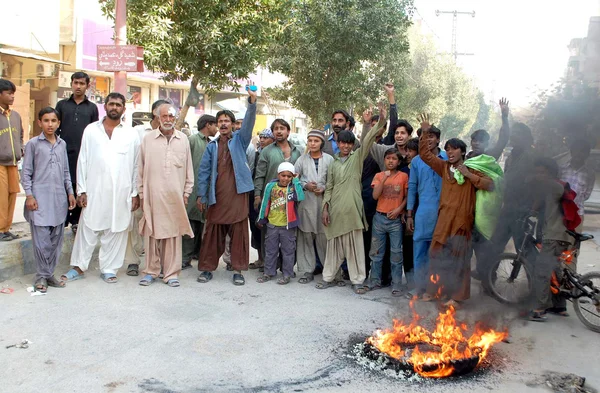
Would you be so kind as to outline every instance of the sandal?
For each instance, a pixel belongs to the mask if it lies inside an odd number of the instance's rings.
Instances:
[[[229,263],[227,264],[226,265],[226,270],[228,271],[232,271],[234,270],[231,264]]]
[[[544,316],[542,312],[533,311],[533,310],[529,313],[528,318],[530,321],[541,322],[546,322],[547,318],[548,317]]]
[[[400,297],[404,296],[407,292],[407,290],[406,288],[401,286],[402,287],[393,287],[391,292],[392,296],[396,297]]]
[[[237,286],[241,286],[245,284],[245,280],[242,274],[238,273],[237,273],[232,276],[233,284]]]
[[[117,276],[115,274],[111,273],[101,273],[100,277],[107,283],[116,283],[118,280]]]
[[[369,280],[367,284],[364,285],[364,288],[370,291],[381,289],[382,287],[381,283],[377,281],[371,281]]]
[[[334,282],[328,282],[323,280],[319,282],[314,286],[318,289],[325,289],[336,286],[336,283]]]
[[[151,275],[147,274],[139,281],[139,285],[143,286],[147,286],[151,285],[154,281],[155,280]]]
[[[566,307],[553,307],[545,310],[545,313],[551,313],[560,316],[564,317],[568,317],[571,315],[567,312]]]
[[[138,276],[139,274],[139,265],[135,264],[129,264],[127,268],[126,273],[129,276]]]
[[[258,260],[254,262],[249,264],[249,269],[253,269],[251,270],[262,268],[260,267],[264,267],[264,262],[259,260]]]
[[[265,274],[262,274],[264,275],[258,277],[257,280],[258,283],[264,283],[270,281],[272,278],[273,277]]]
[[[290,277],[282,277],[277,280],[277,284],[281,285],[285,285],[290,283]]]
[[[34,284],[35,291],[43,293],[46,293],[48,284],[46,279],[44,278],[40,278],[36,280]]]
[[[64,281],[73,281],[85,278],[84,274],[80,274],[76,269],[72,268],[69,271],[61,276],[61,280]]]
[[[66,284],[64,281],[56,279],[54,276],[49,277],[51,278],[46,279],[47,281],[48,286],[58,288],[64,288]]]
[[[345,281],[343,280],[336,280],[338,281],[334,281],[336,285],[336,286],[341,287],[345,287],[347,285]]]
[[[314,280],[314,275],[310,273],[306,273],[297,281],[302,284],[306,284]]]
[[[206,283],[210,281],[213,277],[213,275],[212,273],[207,271],[202,271],[197,279],[197,282],[202,283]]]
[[[178,279],[169,279],[166,284],[171,287],[179,287],[180,285],[180,283]]]
[[[192,268],[192,266],[191,261],[186,261],[188,262],[182,262],[182,265],[181,270],[186,270],[184,269]]]
[[[353,284],[352,286],[353,292],[360,295],[367,294],[365,293],[369,290],[362,285]]]

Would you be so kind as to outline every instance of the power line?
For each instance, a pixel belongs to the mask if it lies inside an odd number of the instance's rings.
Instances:
[[[473,53],[461,53],[457,52],[457,33],[458,15],[469,15],[475,18],[475,11],[467,12],[454,10],[452,11],[444,11],[436,10],[435,12],[436,16],[440,16],[442,14],[450,14],[453,16],[452,31],[452,53],[456,62],[457,56],[474,55]]]
[[[434,29],[430,26],[422,15],[421,15],[416,7],[414,7],[414,9],[416,13],[427,27],[433,34],[436,37],[441,41],[441,39],[436,33]]]

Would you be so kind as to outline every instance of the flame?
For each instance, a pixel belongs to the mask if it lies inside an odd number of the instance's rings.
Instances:
[[[412,319],[408,325],[398,320],[394,320],[392,329],[376,331],[373,336],[368,338],[367,342],[391,357],[399,360],[407,357],[406,361],[412,365],[415,372],[424,377],[439,378],[450,376],[455,371],[450,361],[478,357],[480,363],[487,355],[490,348],[495,344],[503,340],[508,336],[507,332],[500,332],[486,327],[480,323],[476,324],[472,334],[467,338],[468,327],[465,323],[457,324],[455,317],[455,309],[451,306],[437,317],[435,329],[431,332],[418,324],[420,318],[414,309],[414,301],[410,301]],[[408,344],[417,344],[410,354],[401,346]],[[438,348],[437,350],[419,347],[419,345]]]

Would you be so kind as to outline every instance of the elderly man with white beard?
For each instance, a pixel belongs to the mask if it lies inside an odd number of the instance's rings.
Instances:
[[[145,135],[141,145],[138,166],[138,190],[143,211],[143,216],[139,225],[140,234],[144,236],[146,247],[146,264],[140,285],[148,286],[158,277],[162,269],[164,282],[172,287],[178,287],[180,283],[178,277],[182,267],[182,235],[194,237],[188,218],[186,206],[194,185],[194,169],[188,139],[182,132],[175,130],[176,111],[171,104],[163,104],[158,109],[160,127]]]

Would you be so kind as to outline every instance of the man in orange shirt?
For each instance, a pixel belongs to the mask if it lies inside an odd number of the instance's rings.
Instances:
[[[373,197],[377,202],[376,213],[373,220],[372,236],[370,253],[371,263],[370,277],[367,286],[370,290],[381,288],[382,265],[385,252],[387,236],[389,235],[391,245],[392,296],[402,296],[406,289],[402,285],[403,258],[402,251],[402,242],[403,238],[402,231],[401,215],[405,209],[408,184],[408,175],[398,170],[402,158],[400,152],[395,148],[390,148],[385,152],[384,161],[386,170],[377,174],[372,182],[373,192]]]

